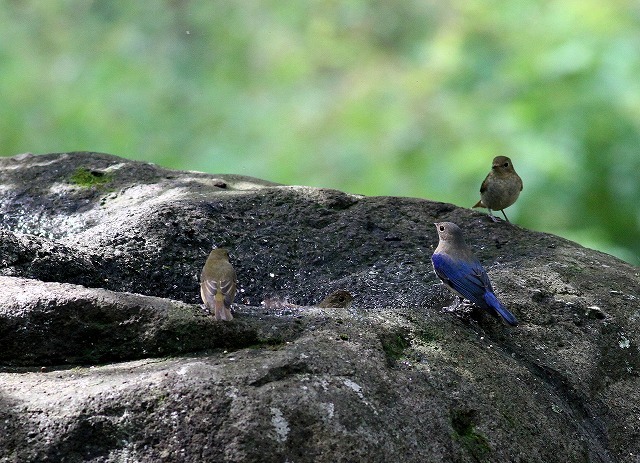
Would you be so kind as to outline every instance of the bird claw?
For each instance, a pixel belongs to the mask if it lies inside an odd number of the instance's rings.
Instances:
[[[457,312],[459,311],[463,313],[467,313],[473,310],[475,306],[471,303],[465,300],[460,298],[456,298],[454,302],[448,306],[442,308],[446,312]]]

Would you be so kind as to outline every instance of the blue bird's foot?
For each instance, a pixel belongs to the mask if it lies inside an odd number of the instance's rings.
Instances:
[[[449,312],[453,312],[457,310],[462,307],[464,308],[468,305],[462,297],[458,296],[456,296],[453,302],[448,306],[444,308],[445,310]]]
[[[470,313],[471,313],[475,310],[475,306],[469,302],[460,297],[456,297],[456,299],[448,306],[443,308],[443,311],[451,313],[454,313],[461,318],[466,319]]]

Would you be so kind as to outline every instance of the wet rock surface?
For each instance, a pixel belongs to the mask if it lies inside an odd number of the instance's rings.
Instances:
[[[94,152],[1,158],[0,162],[0,462],[81,461],[383,462],[396,461],[522,462],[541,461],[636,462],[640,456],[640,330],[640,269],[557,237],[489,221],[483,213],[419,199],[357,196],[326,189],[280,185],[248,177],[179,172]],[[454,297],[436,281],[429,258],[437,243],[433,221],[456,221],[487,269],[499,297],[521,322],[513,329],[486,314],[447,309]],[[212,245],[228,247],[240,281],[233,322],[215,322],[199,304],[198,275]],[[355,296],[350,309],[307,308],[335,289],[347,289]],[[293,306],[278,310],[260,305],[265,298],[287,299]]]

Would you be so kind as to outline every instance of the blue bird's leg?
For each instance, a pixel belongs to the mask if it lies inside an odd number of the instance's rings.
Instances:
[[[458,305],[464,308],[472,307],[476,307],[475,306],[472,302],[465,299],[461,297],[459,297],[459,303]]]
[[[454,297],[453,301],[448,306],[444,307],[443,308],[444,311],[449,312],[455,312],[460,306],[463,299],[464,298],[462,298],[456,294]]]

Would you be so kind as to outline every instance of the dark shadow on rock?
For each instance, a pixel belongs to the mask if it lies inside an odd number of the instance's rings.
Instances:
[[[90,254],[48,239],[33,235],[17,234],[7,230],[0,229],[0,275],[21,277],[50,282],[64,282],[82,285],[90,287],[102,287],[105,283],[106,277]]]
[[[291,309],[283,315],[274,312],[265,314],[262,308],[240,307],[236,319],[228,323],[217,322],[200,307],[175,301],[133,294],[91,289],[67,284],[49,283],[10,277],[0,277],[3,288],[0,300],[4,312],[0,318],[0,364],[6,366],[47,366],[65,364],[91,364],[179,354],[217,348],[236,349],[260,345],[277,345],[294,339],[302,333],[310,320],[295,317]]]

